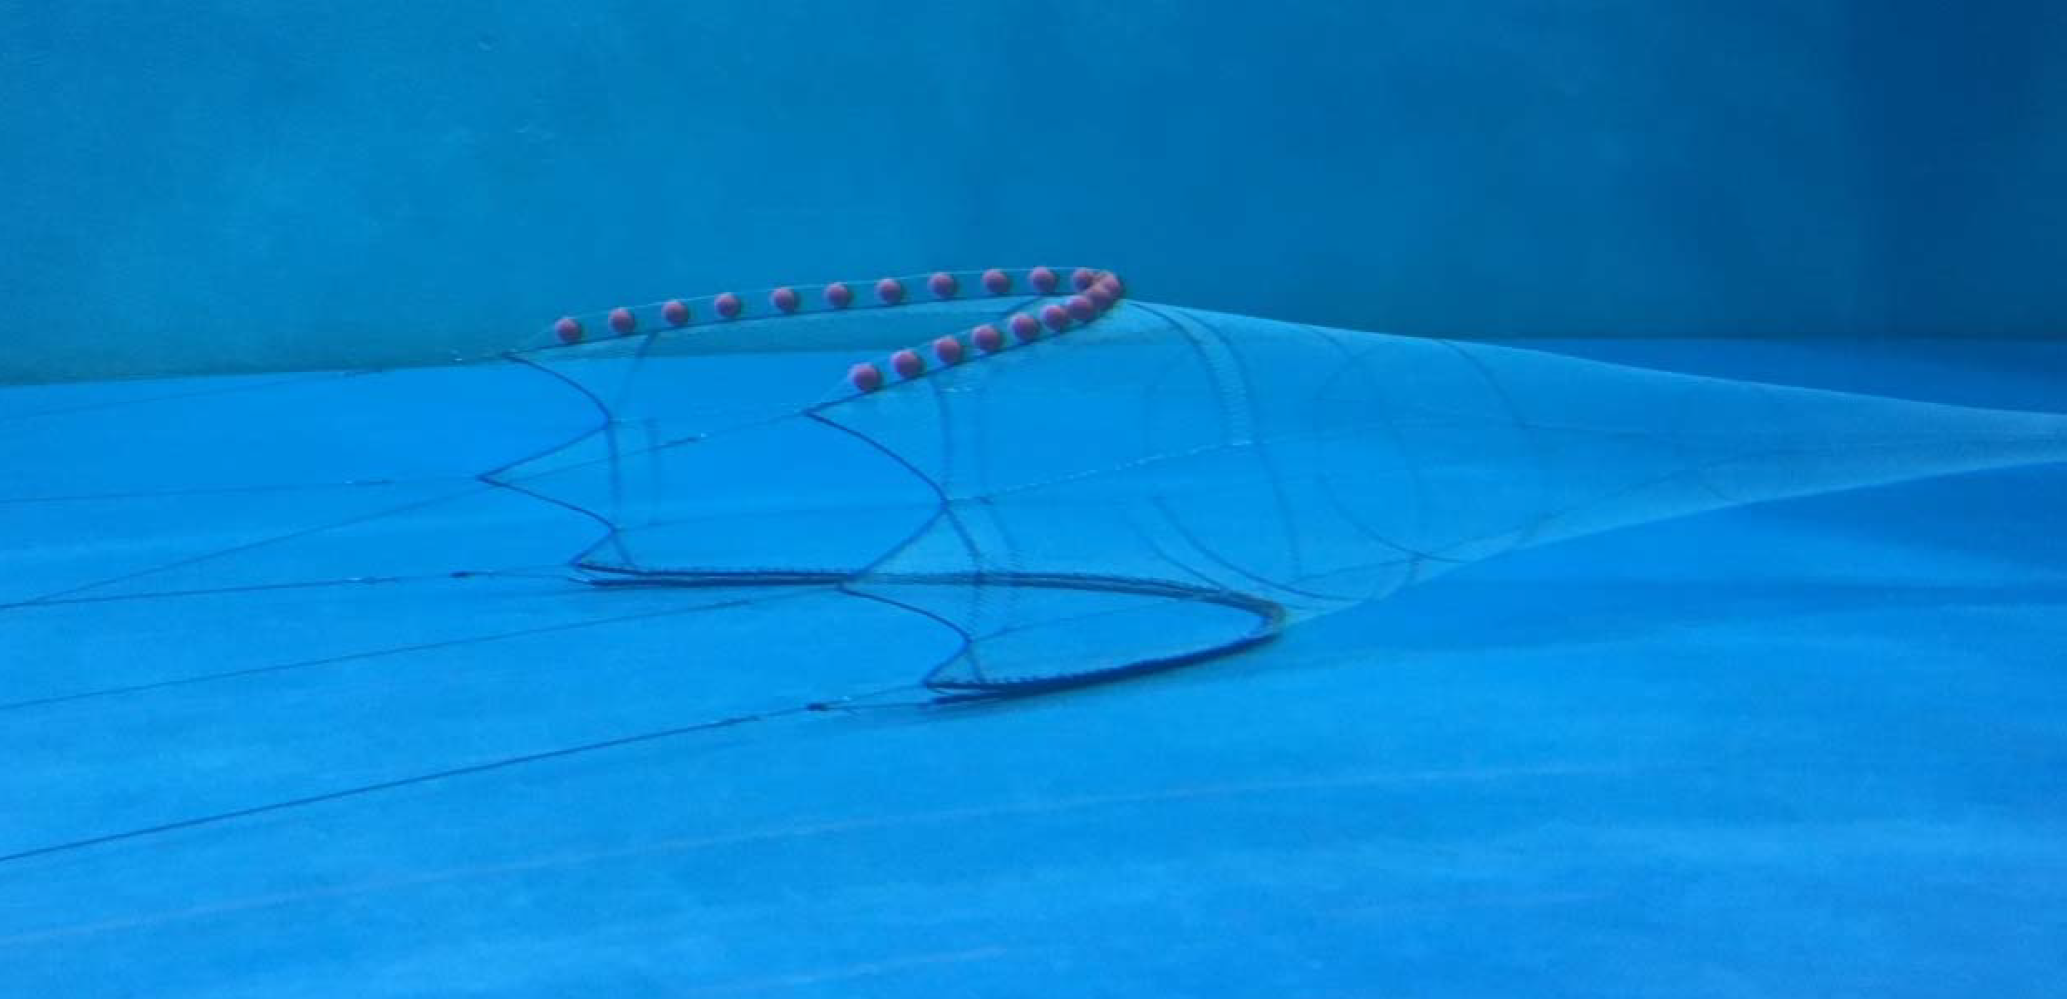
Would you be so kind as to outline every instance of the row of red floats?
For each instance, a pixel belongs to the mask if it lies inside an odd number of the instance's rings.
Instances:
[[[1036,340],[1045,332],[1059,333],[1095,320],[1123,298],[1125,287],[1113,273],[1076,267],[1067,278],[1073,293],[1061,302],[1048,303],[1037,310],[1014,313],[1001,328],[987,322],[962,334],[942,336],[930,343],[931,353],[943,365],[958,364],[969,354],[969,346],[988,355],[1008,346],[1007,333],[1022,344]],[[1032,268],[1019,275],[995,267],[974,276],[985,292],[995,297],[1010,294],[1021,286],[1042,297],[1061,295],[1064,278],[1055,270],[1044,266]],[[823,305],[809,309],[804,297],[795,287],[778,287],[767,293],[766,304],[780,314],[846,309],[857,305],[853,286],[836,281],[817,290]],[[925,290],[936,300],[956,299],[962,292],[962,276],[943,270],[924,279]],[[873,285],[875,304],[881,308],[908,303],[907,279],[883,278]],[[904,380],[919,377],[927,370],[927,361],[917,350],[904,349],[889,357],[889,368]],[[873,362],[855,364],[848,373],[849,383],[862,392],[876,391],[886,383],[883,369]],[[691,304],[678,299],[658,304],[656,317],[673,329],[689,326],[696,321]],[[727,292],[710,298],[709,307],[722,320],[736,320],[746,313],[748,303],[738,294]],[[641,325],[638,312],[621,306],[610,311],[603,320],[613,334],[620,336],[635,334]],[[552,327],[560,344],[582,343],[588,332],[578,318],[564,315]],[[651,318],[655,306],[643,307]]]
[[[1046,332],[1060,333],[1079,325],[1088,324],[1117,304],[1124,295],[1124,285],[1112,273],[1080,268],[1072,272],[1071,283],[1076,292],[1060,303],[1049,303],[1035,312],[1016,312],[1005,323],[1005,331],[987,322],[966,332],[967,343],[985,354],[995,353],[1008,346],[1006,331],[1020,343],[1030,343]],[[871,392],[881,389],[887,380],[882,368],[872,362],[860,362],[849,368],[848,380],[858,391]],[[927,372],[926,358],[915,349],[901,349],[889,357],[890,368],[902,379],[914,379]],[[951,366],[960,362],[969,354],[962,335],[945,335],[931,342],[931,353],[941,364]],[[1048,268],[1036,268],[1028,273],[1029,286],[1045,295],[1054,294],[1059,286],[1057,276]],[[1009,276],[994,269],[983,274],[986,288],[994,294],[1008,293],[1011,287]],[[953,288],[940,297],[952,297]],[[936,273],[935,279],[952,276]]]

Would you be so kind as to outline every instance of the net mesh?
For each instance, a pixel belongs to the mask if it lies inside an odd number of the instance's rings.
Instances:
[[[0,519],[0,644],[7,652],[0,800],[36,802],[0,825],[0,859],[19,860],[650,740],[896,705],[1015,696],[1154,672],[1256,646],[1285,628],[1517,548],[1721,506],[2067,456],[2067,422],[2056,414],[1992,411],[1677,375],[1491,346],[1324,329],[1107,297],[1084,314],[1072,271],[1045,294],[1020,270],[995,294],[982,273],[949,274],[954,294],[933,295],[930,278],[900,281],[894,306],[865,283],[840,307],[823,286],[798,289],[790,312],[770,292],[739,296],[731,319],[716,297],[566,319],[507,355],[446,368],[29,388],[1,392]],[[129,767],[135,746],[155,746],[157,772]]]
[[[2054,416],[1991,413],[1613,367],[1498,347],[1344,332],[1130,302],[1102,302],[1094,317],[983,351],[970,333],[1043,313],[1057,295],[993,295],[878,308],[763,309],[711,327],[641,329],[638,316],[616,337],[528,350],[519,357],[579,388],[607,417],[593,435],[490,476],[492,481],[592,514],[605,533],[575,562],[597,578],[624,585],[703,587],[741,583],[819,586],[901,607],[955,634],[961,649],[925,678],[935,690],[1000,693],[1047,689],[1189,662],[1260,642],[1290,622],[1380,598],[1406,584],[1521,546],[1707,508],[2057,453],[2061,427]],[[907,369],[886,383],[841,381],[842,360],[801,367],[776,352],[912,347],[866,370]],[[935,286],[975,285],[979,274],[934,276]],[[785,306],[825,298],[817,288],[791,291]]]

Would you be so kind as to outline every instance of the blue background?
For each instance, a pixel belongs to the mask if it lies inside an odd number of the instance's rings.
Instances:
[[[1902,0],[1707,2],[1092,2],[659,2],[0,2],[0,185],[11,203],[0,249],[0,379],[423,360],[509,344],[564,311],[742,286],[1000,263],[1086,262],[1125,270],[1149,298],[1354,327],[1446,334],[2054,334],[2063,330],[2067,149],[2067,8],[2041,0],[1948,4]]]

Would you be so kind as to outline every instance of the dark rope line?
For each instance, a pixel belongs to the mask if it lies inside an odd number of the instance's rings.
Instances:
[[[354,586],[392,585],[443,579],[500,578],[556,578],[550,572],[561,569],[560,578],[565,578],[566,563],[548,565],[482,570],[453,570],[403,575],[365,576],[173,590],[152,591],[147,593],[65,597],[0,603],[0,611],[50,608],[92,604],[170,600],[223,595]]]
[[[448,649],[696,613],[782,598],[771,595],[701,604],[547,625],[517,630],[332,655],[324,657],[112,687],[0,703],[0,712],[22,710],[50,705],[315,668],[393,656]]]
[[[916,688],[907,685],[876,690],[827,701],[818,701],[781,709],[736,715],[707,721],[507,757],[242,808],[52,844],[0,855],[0,864],[20,861],[295,809],[397,789],[497,771],[520,766],[786,717],[840,709],[847,703]]]
[[[295,376],[271,379],[251,384],[207,388],[161,395],[88,403],[17,413],[0,414],[0,423],[31,420],[46,417],[154,404],[164,402],[231,394],[332,379],[343,379],[371,372],[363,370],[305,372]]]
[[[489,478],[499,472],[527,463],[568,448],[608,425],[611,415],[608,407],[579,384],[556,373],[513,355],[504,355],[512,362],[543,373],[579,391],[597,407],[603,422],[596,428],[472,479],[468,488],[278,534],[47,593],[26,600],[0,605],[0,609],[41,604],[72,597],[105,586],[128,582],[163,572],[301,539],[337,529],[356,526],[399,513],[414,512],[478,495],[507,486]],[[335,377],[346,377],[376,372],[349,372]]]
[[[451,492],[334,521],[303,528],[93,581],[65,588],[6,605],[6,607],[33,606],[76,596],[102,587],[136,580],[160,573],[312,536],[336,529],[361,525],[395,514],[419,511],[480,494],[486,490],[479,483],[459,492]]]
[[[1270,640],[1282,631],[1290,616],[1284,605],[1263,597],[1220,587],[1199,586],[1166,579],[1085,573],[977,571],[924,573],[887,573],[868,569],[857,571],[811,570],[675,572],[615,570],[626,579],[615,584],[694,588],[736,586],[745,583],[786,586],[833,586],[843,593],[889,605],[942,624],[970,643],[974,638],[966,629],[923,607],[852,587],[856,582],[925,585],[1020,587],[1124,594],[1212,604],[1252,614],[1257,622],[1249,634],[1169,656],[1145,659],[1097,669],[1058,672],[1030,678],[1004,678],[969,681],[948,679],[941,673],[962,654],[951,655],[926,674],[922,686],[945,695],[939,703],[1015,698],[1101,684],[1205,661],[1238,652]]]
[[[463,482],[473,477],[462,472],[446,476],[434,476],[404,480],[384,478],[322,482],[265,484],[233,486],[205,486],[180,489],[124,491],[120,492],[0,497],[0,505],[53,504],[121,500],[257,494],[277,492],[335,490],[365,488],[382,488],[443,482]]]

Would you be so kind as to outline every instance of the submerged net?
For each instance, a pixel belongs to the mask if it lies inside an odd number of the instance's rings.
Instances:
[[[1046,271],[933,274],[923,305],[906,300],[913,278],[880,283],[875,309],[857,310],[845,285],[787,289],[561,320],[552,344],[516,355],[579,388],[608,418],[592,435],[492,474],[489,480],[592,515],[606,533],[575,561],[600,585],[814,585],[897,606],[953,633],[960,647],[923,679],[934,691],[992,695],[1042,691],[1184,664],[1258,643],[1289,622],[1366,602],[1454,567],[1531,544],[1700,509],[2056,454],[2062,443],[2057,417],[1996,414],[1589,364],[1526,351],[1322,329],[1123,301],[1116,278],[1079,268],[1075,298]],[[803,377],[767,352],[877,346],[896,354]]]
[[[0,701],[0,750],[18,762],[0,799],[36,802],[0,827],[0,857],[16,860],[615,746],[873,703],[932,703],[1033,694],[1154,672],[1256,646],[1293,622],[1364,603],[1459,567],[1521,547],[1700,510],[1927,475],[2062,458],[2067,425],[2058,415],[1979,410],[1676,375],[1483,345],[1331,330],[1132,301],[1110,274],[1038,268],[771,290],[568,317],[509,355],[449,368],[13,390],[0,397],[0,459],[21,473],[0,484],[0,540],[12,570],[0,582],[0,643],[14,663]],[[138,745],[168,761],[173,777],[145,778],[126,768]]]
[[[489,475],[491,481],[594,516],[605,534],[574,561],[597,585],[702,588],[749,585],[819,587],[897,607],[954,635],[956,652],[923,673],[923,684],[941,693],[991,696],[1035,692],[1178,665],[1251,645],[1274,634],[1289,614],[1268,580],[1242,574],[1274,569],[1207,536],[1251,515],[1199,477],[1235,472],[1251,442],[1238,385],[1214,383],[1237,359],[1208,357],[1201,339],[1143,336],[1114,277],[1079,268],[1069,290],[1055,271],[944,273],[926,278],[923,304],[905,301],[906,279],[878,283],[874,308],[857,308],[844,285],[771,291],[751,314],[740,297],[663,305],[560,323],[555,344],[516,355],[579,388],[608,418],[591,435]],[[895,344],[890,357],[815,371],[767,349],[778,342],[789,352]],[[592,343],[578,338],[613,319],[626,332]],[[692,316],[728,313],[717,326],[697,326]],[[1216,420],[1199,420],[1197,405],[1212,402]]]

